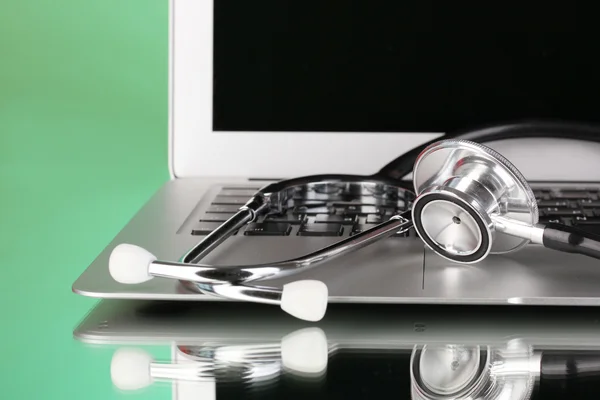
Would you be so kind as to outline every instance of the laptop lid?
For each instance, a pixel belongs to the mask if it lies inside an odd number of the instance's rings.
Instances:
[[[485,5],[463,9],[451,3],[411,2],[296,2],[272,0],[257,2],[222,2],[187,0],[171,0],[170,43],[170,165],[172,177],[217,176],[242,176],[256,178],[278,178],[321,173],[372,173],[408,149],[454,130],[521,119],[544,118],[598,123],[600,119],[595,99],[600,90],[599,67],[595,35],[580,32],[587,11],[565,4],[558,8],[521,5],[518,10],[497,10]]]

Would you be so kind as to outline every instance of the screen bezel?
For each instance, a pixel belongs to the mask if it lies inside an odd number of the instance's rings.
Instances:
[[[179,0],[170,0],[169,77],[169,169],[172,178],[212,176],[231,176],[263,179],[282,178],[304,175],[328,173],[367,174],[373,173],[404,152],[444,134],[440,132],[365,133],[357,132],[215,132],[212,127],[213,31],[213,1]],[[332,153],[332,146],[323,144],[335,143],[335,153]]]

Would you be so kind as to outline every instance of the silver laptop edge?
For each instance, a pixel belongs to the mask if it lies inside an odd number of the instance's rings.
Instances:
[[[511,311],[505,308],[491,307],[480,307],[472,309],[454,307],[449,309],[433,307],[407,306],[400,309],[392,306],[375,309],[366,305],[338,305],[331,308],[328,318],[317,323],[302,322],[271,309],[265,310],[259,305],[248,304],[240,306],[235,304],[177,303],[172,306],[137,300],[103,300],[84,318],[74,331],[74,338],[84,343],[112,345],[143,345],[219,343],[223,345],[276,342],[288,334],[307,328],[320,328],[329,342],[350,348],[410,348],[417,344],[451,343],[480,344],[501,344],[517,339],[530,345],[561,348],[587,348],[600,347],[600,328],[596,322],[598,314],[593,308],[553,308],[543,315],[529,307]]]

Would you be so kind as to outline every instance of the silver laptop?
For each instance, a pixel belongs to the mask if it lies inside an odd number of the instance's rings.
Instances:
[[[537,49],[522,63],[524,80],[504,81],[496,77],[503,69],[491,44],[430,40],[408,21],[422,15],[422,10],[403,11],[408,20],[401,25],[391,11],[366,2],[362,11],[341,10],[328,4],[315,5],[287,2],[238,3],[186,0],[171,0],[170,31],[169,151],[170,180],[140,209],[73,284],[74,293],[101,298],[224,301],[201,293],[174,280],[159,278],[135,286],[116,283],[108,273],[108,258],[114,246],[126,242],[144,247],[163,260],[178,260],[185,252],[236,211],[257,188],[278,179],[321,173],[372,174],[402,153],[451,131],[518,117],[595,118],[588,105],[580,109],[576,100],[561,94],[561,88],[536,94],[534,89],[546,76],[535,70]],[[410,303],[600,305],[600,267],[595,259],[552,251],[533,245],[508,255],[492,256],[473,266],[452,264],[427,250],[419,238],[412,233],[390,238],[345,257],[285,279],[273,279],[267,283],[275,287],[296,279],[318,279],[328,284],[331,303]],[[557,220],[600,232],[600,145],[565,139],[523,139],[488,143],[515,164],[533,185],[542,213],[541,222]],[[265,263],[304,255],[368,227],[379,218],[366,208],[336,211],[349,218],[331,218],[326,209],[310,209],[299,219],[293,211],[277,224],[248,226],[240,230],[202,261],[221,265]],[[547,75],[565,68],[559,51],[569,45],[568,36],[553,49],[559,60],[543,59]],[[475,53],[492,75],[480,74],[465,67]],[[518,45],[523,41],[502,36],[515,49],[514,60],[528,55]],[[574,79],[569,85],[588,85],[584,79]],[[459,51],[456,58],[446,56],[450,51]],[[533,89],[518,95],[514,90]]]

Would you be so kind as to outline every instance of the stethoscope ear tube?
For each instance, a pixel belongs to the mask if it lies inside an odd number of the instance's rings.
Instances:
[[[600,235],[593,234],[574,227],[554,223],[546,225],[544,229],[542,243],[547,248],[564,252],[581,254],[598,259],[600,259]]]
[[[186,263],[196,263],[222,243],[241,227],[254,220],[259,212],[266,207],[263,196],[255,195],[242,207],[232,216],[223,223],[215,230],[207,235],[202,241],[192,248],[181,258],[181,262]]]
[[[324,316],[328,301],[328,288],[323,282],[312,280],[301,280],[288,283],[281,288],[265,287],[252,284],[262,279],[291,275],[359,249],[397,233],[406,231],[413,226],[408,212],[401,215],[394,215],[388,220],[367,230],[309,254],[293,259],[265,264],[230,266],[218,266],[203,264],[180,263],[157,260],[155,256],[141,247],[129,244],[121,244],[114,248],[109,260],[109,270],[114,280],[124,284],[136,284],[145,282],[155,277],[161,277],[194,283],[200,292],[229,299],[276,305],[289,314],[303,320],[318,321]]]
[[[503,140],[530,138],[561,138],[594,142],[600,142],[600,126],[563,121],[541,120],[523,120],[499,125],[488,125],[461,131],[452,132],[445,135],[444,140],[449,138],[472,141],[478,143],[486,143]],[[443,138],[436,138],[401,155],[381,168],[375,175],[390,179],[402,179],[409,174],[414,171],[414,163],[421,152]]]

